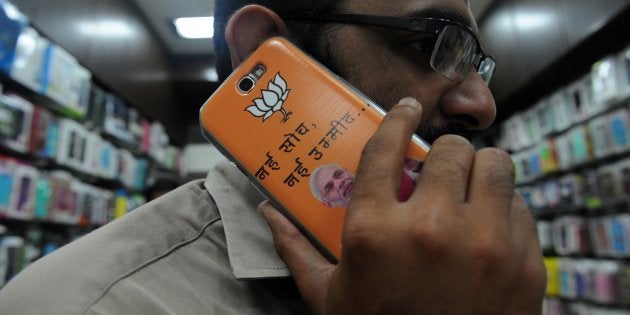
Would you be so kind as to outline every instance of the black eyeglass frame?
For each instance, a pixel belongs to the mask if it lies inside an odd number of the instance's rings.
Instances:
[[[489,57],[494,63],[492,70],[493,73],[496,66],[496,60],[484,51],[478,38],[471,28],[459,22],[446,19],[422,17],[406,17],[384,16],[357,14],[320,14],[313,12],[306,12],[299,14],[288,14],[281,17],[286,20],[305,20],[327,22],[383,27],[393,29],[422,33],[429,33],[438,36],[447,25],[454,25],[464,30],[474,38],[476,45],[475,59],[472,65],[478,72],[482,63]],[[492,72],[490,78],[484,81],[489,82],[492,76]]]

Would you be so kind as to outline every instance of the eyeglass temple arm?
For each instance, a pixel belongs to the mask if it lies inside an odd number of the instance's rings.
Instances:
[[[287,20],[295,20],[300,19],[327,22],[333,22],[355,24],[384,27],[410,31],[437,33],[439,32],[446,20],[429,18],[415,18],[379,16],[356,14],[320,14],[313,12],[305,12],[301,14],[291,14],[282,17]]]

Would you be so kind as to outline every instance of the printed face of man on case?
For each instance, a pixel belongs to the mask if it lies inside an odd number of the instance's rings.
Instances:
[[[329,207],[347,207],[349,203],[354,177],[352,173],[338,165],[334,164],[328,164],[323,166],[322,166],[315,172],[312,186],[313,194],[324,204]]]
[[[338,207],[347,208],[349,204],[352,187],[354,180],[354,175],[346,169],[336,164],[328,164],[319,167],[313,172],[310,185],[312,194],[325,205],[329,207]],[[401,175],[401,180],[398,195],[398,200],[403,201],[407,200],[413,191],[416,185],[423,164],[420,160],[416,159],[405,158],[405,162]]]

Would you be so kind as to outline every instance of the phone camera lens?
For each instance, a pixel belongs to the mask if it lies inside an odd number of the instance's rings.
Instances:
[[[238,86],[239,91],[243,93],[247,93],[251,91],[253,88],[255,84],[254,80],[251,78],[247,76],[245,77],[244,77],[239,81]]]

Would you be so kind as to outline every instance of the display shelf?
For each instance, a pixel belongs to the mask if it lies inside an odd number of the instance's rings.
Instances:
[[[81,223],[75,223],[59,222],[50,220],[36,219],[18,219],[14,218],[0,217],[0,224],[13,227],[19,227],[22,229],[33,227],[43,227],[47,229],[62,231],[68,228],[75,228],[81,231],[89,231],[100,227],[103,225],[97,224],[79,222]]]
[[[606,108],[599,112],[583,119],[579,121],[573,122],[568,126],[560,130],[553,131],[546,135],[546,137],[555,137],[564,133],[568,131],[573,128],[586,123],[594,119],[604,116],[622,108],[626,108],[626,109],[630,108],[630,96],[625,96],[623,98],[610,103],[606,107]]]
[[[28,153],[18,152],[0,144],[0,155],[10,156],[21,162],[25,162],[27,164],[42,170],[52,171],[53,170],[61,170],[69,172],[75,177],[83,182],[87,183],[110,190],[123,189],[130,193],[143,193],[143,189],[137,189],[126,185],[118,179],[110,179],[90,174],[66,165],[61,164],[51,158],[42,157],[38,157]]]
[[[593,65],[588,73],[572,83],[560,87],[486,133],[484,139],[494,136],[494,142],[512,154],[516,172],[516,186],[534,212],[540,244],[548,274],[547,299],[552,299],[551,303],[544,302],[549,314],[598,314],[602,310],[612,310],[611,314],[630,312],[627,289],[622,292],[622,286],[630,287],[630,194],[628,168],[630,164],[630,77],[630,62],[615,64],[614,75],[604,75],[600,67],[605,61],[618,60],[630,52],[630,47],[625,47],[622,52],[614,52],[614,57],[609,56]]]
[[[574,207],[560,206],[556,208],[533,209],[534,217],[535,215],[536,220],[550,220],[554,218],[559,216],[570,215],[574,215],[585,216],[589,215],[589,211],[584,207],[580,206],[581,207]]]
[[[75,120],[82,122],[84,117],[80,114],[68,109],[48,96],[34,91],[30,88],[15,80],[0,70],[0,82],[4,87],[4,93],[9,92],[13,92],[28,99],[36,105],[47,109],[59,116]]]
[[[3,155],[15,158],[15,159],[23,161],[37,168],[43,168],[50,163],[48,158],[42,158],[36,157],[28,153],[20,152],[7,147],[0,143],[0,155]]]
[[[609,303],[601,302],[595,300],[589,299],[583,299],[566,297],[554,296],[545,296],[548,298],[552,298],[557,299],[564,302],[574,303],[578,302],[582,302],[598,307],[609,308],[617,310],[625,310],[630,311],[630,303],[623,303],[613,302]]]
[[[146,202],[143,196],[143,191],[127,185],[120,179],[111,179],[89,174],[84,171],[62,164],[51,158],[40,157],[27,153],[16,151],[10,148],[0,145],[0,160],[4,159],[6,165],[1,177],[3,185],[3,202],[0,212],[7,226],[13,231],[20,228],[23,224],[17,224],[21,221],[37,223],[54,224],[58,226],[94,228],[107,223],[131,211]]]
[[[626,158],[630,158],[630,150],[626,151],[612,154],[606,157],[601,158],[593,160],[578,164],[566,169],[558,170],[544,174],[538,177],[516,183],[517,187],[521,187],[535,185],[546,181],[555,178],[557,178],[570,173],[577,173],[595,168],[602,165],[614,163],[618,161],[622,160]]]
[[[142,192],[150,168],[159,164],[164,171],[176,172],[177,168],[164,167],[149,151],[160,153],[159,157],[170,156],[164,153],[178,150],[170,145],[169,137],[161,124],[148,119],[119,95],[102,88],[105,84],[79,63],[73,56],[35,27],[27,24],[19,31],[18,40],[13,48],[15,55],[0,71],[0,82],[5,93],[16,94],[16,98],[6,97],[6,113],[20,118],[13,124],[23,129],[10,125],[9,127],[24,131],[6,144],[19,152],[3,150],[7,155],[21,159],[39,168],[66,170],[84,182],[112,189],[123,187],[132,192]],[[32,135],[28,130],[47,130],[52,123],[55,135],[59,134],[51,147],[44,154],[55,159],[43,159],[23,153],[29,145],[32,137],[38,137],[34,145],[39,145],[40,141],[49,141],[48,137],[41,138],[37,133]],[[28,49],[30,41],[41,43],[43,53],[39,54]],[[95,99],[95,92],[100,92],[99,99]],[[166,160],[174,165],[173,160]]]
[[[83,124],[86,121],[84,115],[79,114],[71,110],[66,109],[66,107],[60,104],[48,96],[34,91],[30,88],[12,78],[0,70],[0,82],[3,86],[5,93],[14,93],[25,98],[30,101],[36,106],[40,106],[50,111],[61,118],[66,118],[71,119]],[[173,171],[156,160],[146,152],[142,152],[135,143],[130,143],[111,134],[100,128],[91,127],[87,129],[96,132],[104,139],[115,145],[116,147],[124,149],[130,152],[136,157],[151,160],[154,164],[159,164],[162,169]]]
[[[0,144],[0,153],[15,157],[30,163],[34,166],[40,168],[65,170],[74,174],[86,182],[109,188],[118,188],[123,187],[133,192],[141,193],[144,188],[140,189],[123,184],[119,181],[92,175],[80,170],[58,163],[54,159],[48,158],[42,158],[8,148]],[[66,111],[62,110],[60,105],[48,97],[37,93],[31,90],[27,87],[0,72],[0,82],[3,84],[5,92],[14,92],[30,101],[35,103],[35,106],[40,106],[48,110],[62,118],[70,119],[82,124],[85,120]],[[126,142],[102,130],[95,130],[100,137],[113,144],[116,148],[127,150],[137,159],[144,159],[150,162],[149,168],[157,166],[164,172],[171,172],[176,175],[175,170],[169,168],[156,161],[152,156],[147,153],[140,151],[137,145]]]
[[[627,260],[576,257],[547,257],[545,259],[548,279],[546,291],[546,299],[556,299],[566,304],[583,303],[591,306],[622,310],[630,306],[630,301],[627,296],[628,274],[629,265]]]
[[[170,175],[168,176],[180,177],[173,168],[167,166],[158,161],[147,152],[143,152],[133,145],[102,131],[101,130],[100,134],[105,140],[109,141],[116,146],[123,149],[127,150],[131,153],[137,158],[145,159],[149,161],[152,169],[153,168],[157,169],[162,172]]]
[[[613,200],[609,200],[603,201],[601,205],[595,208],[587,209],[585,206],[573,207],[560,206],[555,208],[551,208],[535,209],[533,210],[537,219],[544,220],[552,219],[559,216],[566,215],[579,215],[585,217],[594,217],[609,214],[613,214],[626,213],[630,211],[630,196],[623,196],[625,197],[620,197]]]
[[[40,106],[63,118],[72,119],[82,124],[85,120],[83,116],[75,114],[71,111],[64,110],[64,107],[49,97],[31,90],[30,88],[25,86],[21,83],[16,81],[0,71],[0,82],[4,87],[4,92],[13,92],[23,97],[34,103],[35,106]],[[137,144],[127,142],[117,137],[106,132],[100,128],[91,128],[87,130],[96,131],[103,139],[109,141],[117,147],[128,151],[137,157],[147,159],[160,166],[162,170],[174,171],[156,160],[146,152],[142,152],[138,147]]]
[[[94,75],[71,54],[47,35],[46,31],[37,28],[24,19],[22,26],[11,33],[17,40],[9,44],[8,28],[3,29],[3,38],[9,45],[1,47],[0,56],[0,90],[2,94],[0,141],[0,226],[5,227],[0,234],[0,258],[11,254],[11,261],[0,259],[0,286],[30,263],[65,244],[125,215],[145,203],[144,191],[150,174],[155,170],[176,178],[180,178],[179,152],[162,124],[148,116],[114,89],[112,84]]]
[[[565,127],[558,130],[551,131],[547,134],[545,134],[541,140],[557,137],[567,132],[576,127],[587,124],[588,122],[598,118],[603,117],[616,111],[617,110],[625,108],[630,110],[630,96],[623,97],[624,98],[611,103],[611,104],[603,110],[597,113],[578,121],[573,122]],[[518,153],[534,149],[537,147],[538,143],[536,142],[529,145],[520,148],[516,150],[507,149],[508,154],[518,154]]]
[[[549,207],[533,209],[537,219],[547,219],[562,215],[573,214],[578,214],[586,217],[591,216],[598,216],[604,214],[610,214],[625,213],[630,211],[630,195],[609,200],[603,201],[600,206],[593,208],[587,208],[584,206],[567,206]]]
[[[100,130],[99,133],[105,140],[109,141],[117,147],[127,150],[135,156],[141,158],[152,159],[148,154],[139,150],[137,146],[132,143],[129,143],[110,134],[104,131]]]
[[[566,258],[573,259],[577,260],[584,259],[595,261],[616,261],[625,264],[630,264],[630,256],[601,255],[589,252],[582,254],[559,254],[552,250],[548,250],[543,252],[543,256],[546,258]]]

